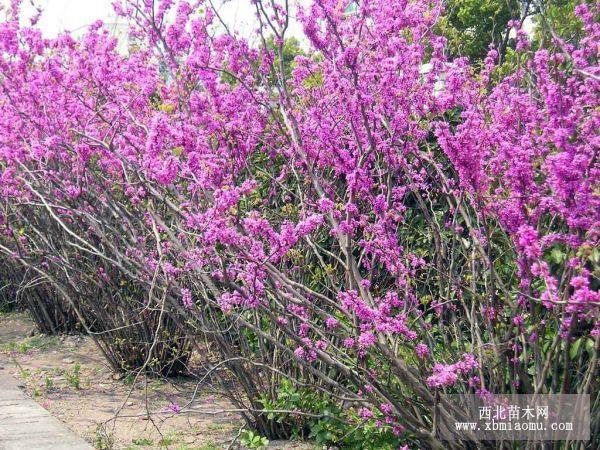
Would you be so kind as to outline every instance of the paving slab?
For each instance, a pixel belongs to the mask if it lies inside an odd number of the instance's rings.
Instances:
[[[46,410],[25,394],[21,389],[17,380],[0,367],[0,450],[93,450],[92,446],[80,437],[69,430]]]

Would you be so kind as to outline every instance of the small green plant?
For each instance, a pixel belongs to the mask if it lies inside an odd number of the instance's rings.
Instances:
[[[250,449],[261,449],[269,445],[269,440],[266,438],[257,434],[250,430],[244,430],[240,437],[240,441],[242,445]]]
[[[94,435],[93,445],[96,449],[101,450],[113,450],[115,442],[112,434],[110,434],[102,424],[98,424],[96,428]]]
[[[261,401],[266,412],[267,418],[289,426],[293,437],[301,439],[309,439],[319,446],[332,446],[344,448],[360,448],[366,450],[386,450],[396,448],[399,442],[388,426],[379,426],[375,420],[364,422],[351,410],[343,410],[340,405],[329,397],[321,394],[314,390],[298,387],[292,380],[282,379],[274,399],[264,395]],[[320,417],[309,417],[276,411],[301,411],[314,414]]]
[[[81,367],[78,363],[73,366],[73,369],[69,371],[65,371],[65,377],[69,385],[75,389],[80,389],[81,383],[81,377],[80,375]]]
[[[19,371],[20,376],[24,379],[26,379],[30,377],[31,376],[31,372],[27,369],[23,368],[15,358],[13,358],[12,361]]]
[[[198,447],[197,446],[197,450],[218,450],[218,446],[215,444],[211,442],[207,443],[206,443]],[[186,450],[184,449],[179,449],[182,450]]]
[[[46,375],[45,380],[45,386],[46,390],[49,390],[53,388],[54,387],[54,383],[53,378],[48,375]]]
[[[165,436],[159,441],[159,445],[162,446],[168,446],[174,444],[176,441],[176,434],[171,434],[166,436]]]
[[[14,342],[10,342],[10,343],[3,345],[3,349],[9,352],[14,353],[24,353],[28,350],[23,344]]]
[[[153,440],[146,438],[139,438],[137,439],[133,439],[131,443],[137,446],[149,446],[154,444]]]
[[[30,350],[37,349],[41,350],[52,347],[57,346],[59,342],[58,338],[54,336],[51,337],[39,335],[41,336],[32,336],[17,342],[10,342],[6,344],[2,345],[2,349],[9,352],[16,353],[24,354],[30,351]]]
[[[125,385],[129,386],[133,385],[133,384],[136,379],[135,375],[130,373],[129,373],[122,378],[122,381]]]
[[[210,442],[197,446],[191,446],[187,444],[183,444],[176,449],[178,450],[218,450],[219,448],[217,445],[211,442]]]

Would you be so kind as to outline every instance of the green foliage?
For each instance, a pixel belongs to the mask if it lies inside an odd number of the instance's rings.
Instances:
[[[440,19],[440,30],[448,39],[449,45],[453,56],[466,56],[473,60],[481,60],[486,56],[490,43],[499,46],[508,22],[512,18],[517,18],[519,13],[519,2],[515,0],[447,0],[446,15]]]
[[[292,37],[285,39],[280,56],[278,46],[273,36],[269,36],[266,41],[266,47],[274,53],[275,57],[273,63],[278,72],[282,60],[283,58],[283,73],[285,80],[288,80],[291,76],[294,60],[296,56],[304,54],[299,42],[296,38]],[[222,76],[222,81],[233,85],[237,84],[237,81],[233,75],[225,71]],[[278,84],[278,81],[273,74],[270,74],[268,78],[270,85],[274,86]]]
[[[467,56],[473,61],[482,60],[486,55],[490,44],[493,44],[502,51],[504,57],[509,60],[513,42],[508,40],[506,35],[508,22],[512,19],[520,19],[523,13],[521,3],[517,0],[446,0],[446,15],[440,18],[439,29],[447,38],[452,56]],[[553,35],[558,36],[570,43],[577,44],[582,34],[582,23],[574,14],[574,8],[582,0],[542,0],[528,5],[529,9],[528,14],[533,18],[533,38],[535,47],[547,47],[552,46]],[[586,3],[592,4],[593,0],[585,0]]]
[[[340,404],[330,397],[310,388],[301,388],[296,386],[293,381],[284,378],[280,383],[275,400],[270,400],[264,395],[262,402],[265,410],[277,412],[267,412],[267,418],[282,423],[288,423],[292,430],[292,436],[296,438],[309,439],[319,446],[338,446],[342,448],[359,448],[367,450],[381,450],[397,448],[400,442],[398,438],[393,435],[390,428],[377,423],[373,419],[365,422],[358,418],[353,410],[345,410]],[[296,414],[280,411],[298,411],[306,414]]]
[[[282,53],[284,73],[285,79],[289,79],[293,68],[293,63],[296,56],[303,55],[304,53],[300,46],[299,42],[295,37],[285,39],[281,53]],[[267,40],[267,47],[275,53],[275,58],[274,63],[276,67],[279,67],[281,63],[281,59],[278,51],[278,47],[273,36],[270,36]]]
[[[32,392],[32,396],[35,398],[40,397],[42,394],[42,392],[40,388],[38,387],[34,387]]]
[[[322,86],[324,81],[322,72],[311,73],[308,77],[306,77],[302,83],[303,86],[308,89],[314,88]]]
[[[25,354],[31,350],[42,350],[55,347],[59,344],[59,339],[55,336],[36,335],[17,342],[10,342],[2,346],[2,349],[9,352]]]
[[[342,448],[352,449],[359,448],[366,450],[390,450],[398,448],[400,441],[392,432],[389,426],[383,426],[375,420],[362,421],[352,413],[345,411],[335,412],[335,416],[347,414],[347,421],[341,421],[332,414],[333,402],[329,407],[322,412],[326,417],[313,421],[311,421],[309,425],[310,430],[309,439],[313,440],[317,445],[328,446],[336,446]]]
[[[269,440],[266,438],[257,434],[250,430],[244,430],[240,437],[240,441],[242,445],[250,449],[261,449],[269,445]]]
[[[567,42],[576,44],[582,36],[582,23],[573,12],[575,8],[582,0],[546,0],[541,3],[541,12],[534,17],[535,29],[535,37],[540,46],[550,46],[553,33],[559,36]],[[584,3],[592,4],[592,0],[588,0]]]
[[[220,447],[215,444],[211,442],[206,443],[199,446],[191,446],[187,444],[182,444],[181,446],[177,447],[177,450],[218,450]]]
[[[139,438],[137,439],[133,439],[131,443],[137,446],[148,446],[153,445],[153,440],[146,438]]]
[[[64,375],[69,385],[75,389],[80,389],[81,385],[81,376],[80,374],[81,368],[80,364],[76,363],[71,370],[65,371]]]
[[[161,438],[158,443],[161,446],[167,446],[171,445],[175,443],[177,439],[177,434],[178,433],[174,432]]]

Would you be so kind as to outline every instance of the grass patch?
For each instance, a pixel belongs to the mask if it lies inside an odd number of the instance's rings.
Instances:
[[[35,336],[29,337],[19,341],[11,342],[2,345],[2,349],[9,352],[24,354],[32,350],[41,350],[58,347],[60,343],[58,336],[49,336],[37,335]]]
[[[183,445],[177,448],[177,450],[218,450],[223,447],[219,447],[218,445],[211,442],[210,442],[197,446],[191,446],[187,444],[183,444]]]
[[[146,438],[137,438],[139,439],[134,439],[132,440],[132,444],[136,446],[148,446],[153,445],[154,441],[150,439]]]

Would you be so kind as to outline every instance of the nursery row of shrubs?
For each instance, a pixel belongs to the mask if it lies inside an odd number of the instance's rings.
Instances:
[[[482,442],[472,432],[453,442],[435,426],[439,417],[465,418],[441,393],[473,393],[485,398],[508,393],[588,393],[592,400],[592,440],[576,448],[595,448],[600,442],[598,359],[600,340],[598,279],[600,258],[599,127],[598,11],[584,4],[577,6],[579,34],[567,42],[556,35],[542,45],[519,28],[523,20],[511,21],[510,45],[500,53],[494,46],[480,63],[449,57],[447,42],[438,25],[445,11],[441,1],[371,0],[347,8],[336,0],[320,0],[291,13],[287,3],[254,1],[259,27],[252,41],[229,32],[213,8],[184,2],[128,0],[114,3],[117,14],[129,24],[128,51],[98,22],[79,38],[64,34],[50,40],[18,19],[19,1],[6,11],[0,35],[0,302],[25,306],[44,333],[84,332],[91,336],[115,371],[158,376],[185,374],[227,395],[256,434],[270,438],[310,438],[318,443],[349,448],[493,448],[507,443]],[[303,28],[303,44],[290,59],[289,27],[292,15]],[[189,364],[194,352],[200,363]]]

